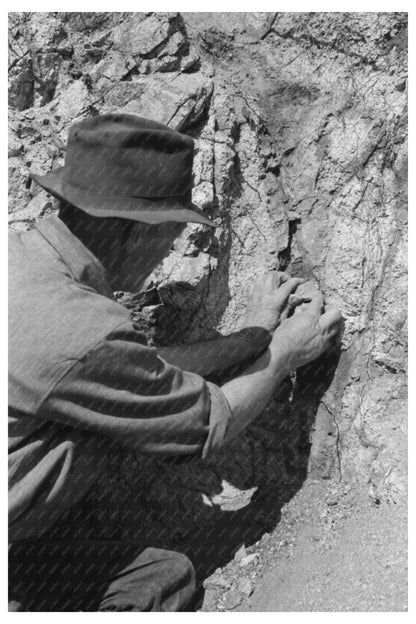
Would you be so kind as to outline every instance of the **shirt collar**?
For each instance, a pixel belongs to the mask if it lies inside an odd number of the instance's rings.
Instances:
[[[64,260],[65,264],[73,276],[75,280],[91,287],[99,293],[113,299],[113,293],[109,284],[107,273],[104,267],[101,263],[81,242],[67,227],[57,215],[52,215],[38,222],[36,227],[38,231]]]

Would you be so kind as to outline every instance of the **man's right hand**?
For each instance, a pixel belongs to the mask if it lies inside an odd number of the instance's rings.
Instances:
[[[271,351],[280,357],[285,356],[289,370],[302,366],[318,358],[329,346],[331,338],[338,333],[342,316],[338,308],[334,306],[325,306],[323,297],[319,292],[311,300],[305,309],[284,320],[275,331],[270,346]]]

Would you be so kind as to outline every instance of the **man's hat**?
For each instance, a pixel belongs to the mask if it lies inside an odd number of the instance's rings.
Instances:
[[[155,224],[167,221],[196,222],[216,227],[191,201],[194,142],[190,137],[171,129],[165,125],[129,114],[103,114],[83,121],[72,126],[69,133],[65,165],[45,175],[29,174],[36,182],[54,196],[96,217],[115,217]]]

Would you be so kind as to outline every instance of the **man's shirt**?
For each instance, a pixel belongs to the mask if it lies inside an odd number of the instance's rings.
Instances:
[[[172,455],[201,453],[204,458],[223,443],[231,414],[229,406],[221,390],[198,375],[181,370],[160,358],[155,348],[148,346],[144,334],[138,330],[126,309],[114,300],[103,266],[55,215],[42,221],[31,231],[10,233],[9,243],[9,541],[41,535],[62,513],[83,497],[106,467],[109,451],[114,441],[141,453]]]

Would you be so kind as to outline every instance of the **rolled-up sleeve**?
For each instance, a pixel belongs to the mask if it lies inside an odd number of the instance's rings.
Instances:
[[[199,375],[185,371],[171,365],[158,356],[156,348],[147,346],[145,335],[136,329],[134,325],[126,324],[111,333],[70,368],[63,378],[59,380],[42,405],[38,413],[39,417],[105,436],[138,452],[165,455],[201,454],[204,458],[222,446],[231,416],[231,412],[225,396],[216,385],[206,381]]]
[[[223,447],[224,443],[227,438],[228,429],[232,419],[232,412],[227,400],[220,388],[216,385],[210,382],[205,382],[209,389],[210,395],[209,430],[202,452],[202,457],[205,458]]]

